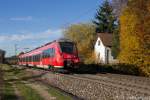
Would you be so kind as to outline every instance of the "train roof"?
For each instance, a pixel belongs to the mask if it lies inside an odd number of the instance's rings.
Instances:
[[[56,40],[56,42],[74,42],[69,39],[61,38],[59,38],[61,39]]]
[[[39,49],[43,47],[51,44],[55,42],[74,42],[69,39],[64,38],[60,38],[60,39],[52,41],[53,42],[49,42],[36,48],[24,53],[25,54],[20,54],[22,55],[27,54],[35,50]]]

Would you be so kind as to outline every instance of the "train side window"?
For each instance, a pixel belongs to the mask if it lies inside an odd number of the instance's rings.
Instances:
[[[50,57],[51,51],[51,49],[48,49],[47,52],[47,57]]]
[[[50,48],[50,57],[52,57],[52,48]]]
[[[50,56],[49,49],[47,51],[47,58]]]
[[[33,60],[35,63],[35,56],[33,54]]]
[[[36,56],[34,54],[34,62],[36,62]]]
[[[50,48],[49,50],[50,58],[52,55],[52,48]]]
[[[31,58],[29,55],[29,62],[31,62],[30,58]]]
[[[55,49],[53,47],[51,50],[51,57],[54,57],[55,55]]]
[[[40,61],[40,54],[37,55],[37,60]]]
[[[44,50],[42,53],[42,58],[44,58]]]
[[[34,63],[34,56],[32,56],[32,60]]]
[[[35,58],[33,54],[33,62],[35,62]]]
[[[46,50],[44,50],[42,54],[42,58],[46,58]]]
[[[31,62],[33,62],[33,56],[31,56]]]
[[[36,62],[36,58],[34,54],[34,62]]]
[[[42,54],[42,58],[46,58],[50,57],[50,55],[51,49],[46,49],[48,50],[44,50]]]
[[[37,63],[37,54],[35,57]]]
[[[39,60],[40,62],[40,57],[41,57],[39,53]]]
[[[35,55],[35,60],[37,63],[37,55]]]
[[[32,56],[30,56],[30,62],[32,62]]]
[[[39,60],[39,58],[37,54],[37,63]]]

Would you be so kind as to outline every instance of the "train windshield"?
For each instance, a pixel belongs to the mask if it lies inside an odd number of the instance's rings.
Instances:
[[[60,47],[62,51],[62,52],[69,53],[74,53],[76,50],[75,44],[71,42],[60,42]]]

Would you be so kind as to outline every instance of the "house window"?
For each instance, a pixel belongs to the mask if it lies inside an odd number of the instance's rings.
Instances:
[[[98,42],[98,46],[100,46],[100,39]]]

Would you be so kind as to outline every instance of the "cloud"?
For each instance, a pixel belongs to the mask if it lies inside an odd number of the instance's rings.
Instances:
[[[29,50],[33,49],[44,44],[57,39],[61,38],[63,36],[62,31],[62,29],[53,30],[49,29],[48,30],[41,32],[36,33],[28,32],[25,31],[20,33],[21,34],[11,34],[10,32],[10,35],[6,34],[8,35],[2,34],[4,35],[0,35],[0,47],[1,49],[6,50],[7,53],[6,54],[7,58],[9,56],[11,56],[15,54],[14,49],[15,51],[14,46],[16,43],[17,45],[17,49],[18,47],[17,53],[22,52],[20,51],[25,51],[24,47],[25,48],[29,48]]]
[[[9,19],[12,21],[29,21],[33,19],[32,16],[26,16],[24,17],[13,17]]]
[[[18,34],[6,35],[0,35],[0,42],[5,42],[6,40],[9,41],[20,41],[31,40],[35,40],[48,39],[52,39],[50,40],[55,39],[57,39],[61,37],[62,35],[62,30],[61,29],[55,30],[51,30],[49,29],[43,32],[37,33],[24,33],[20,34],[22,33]]]

